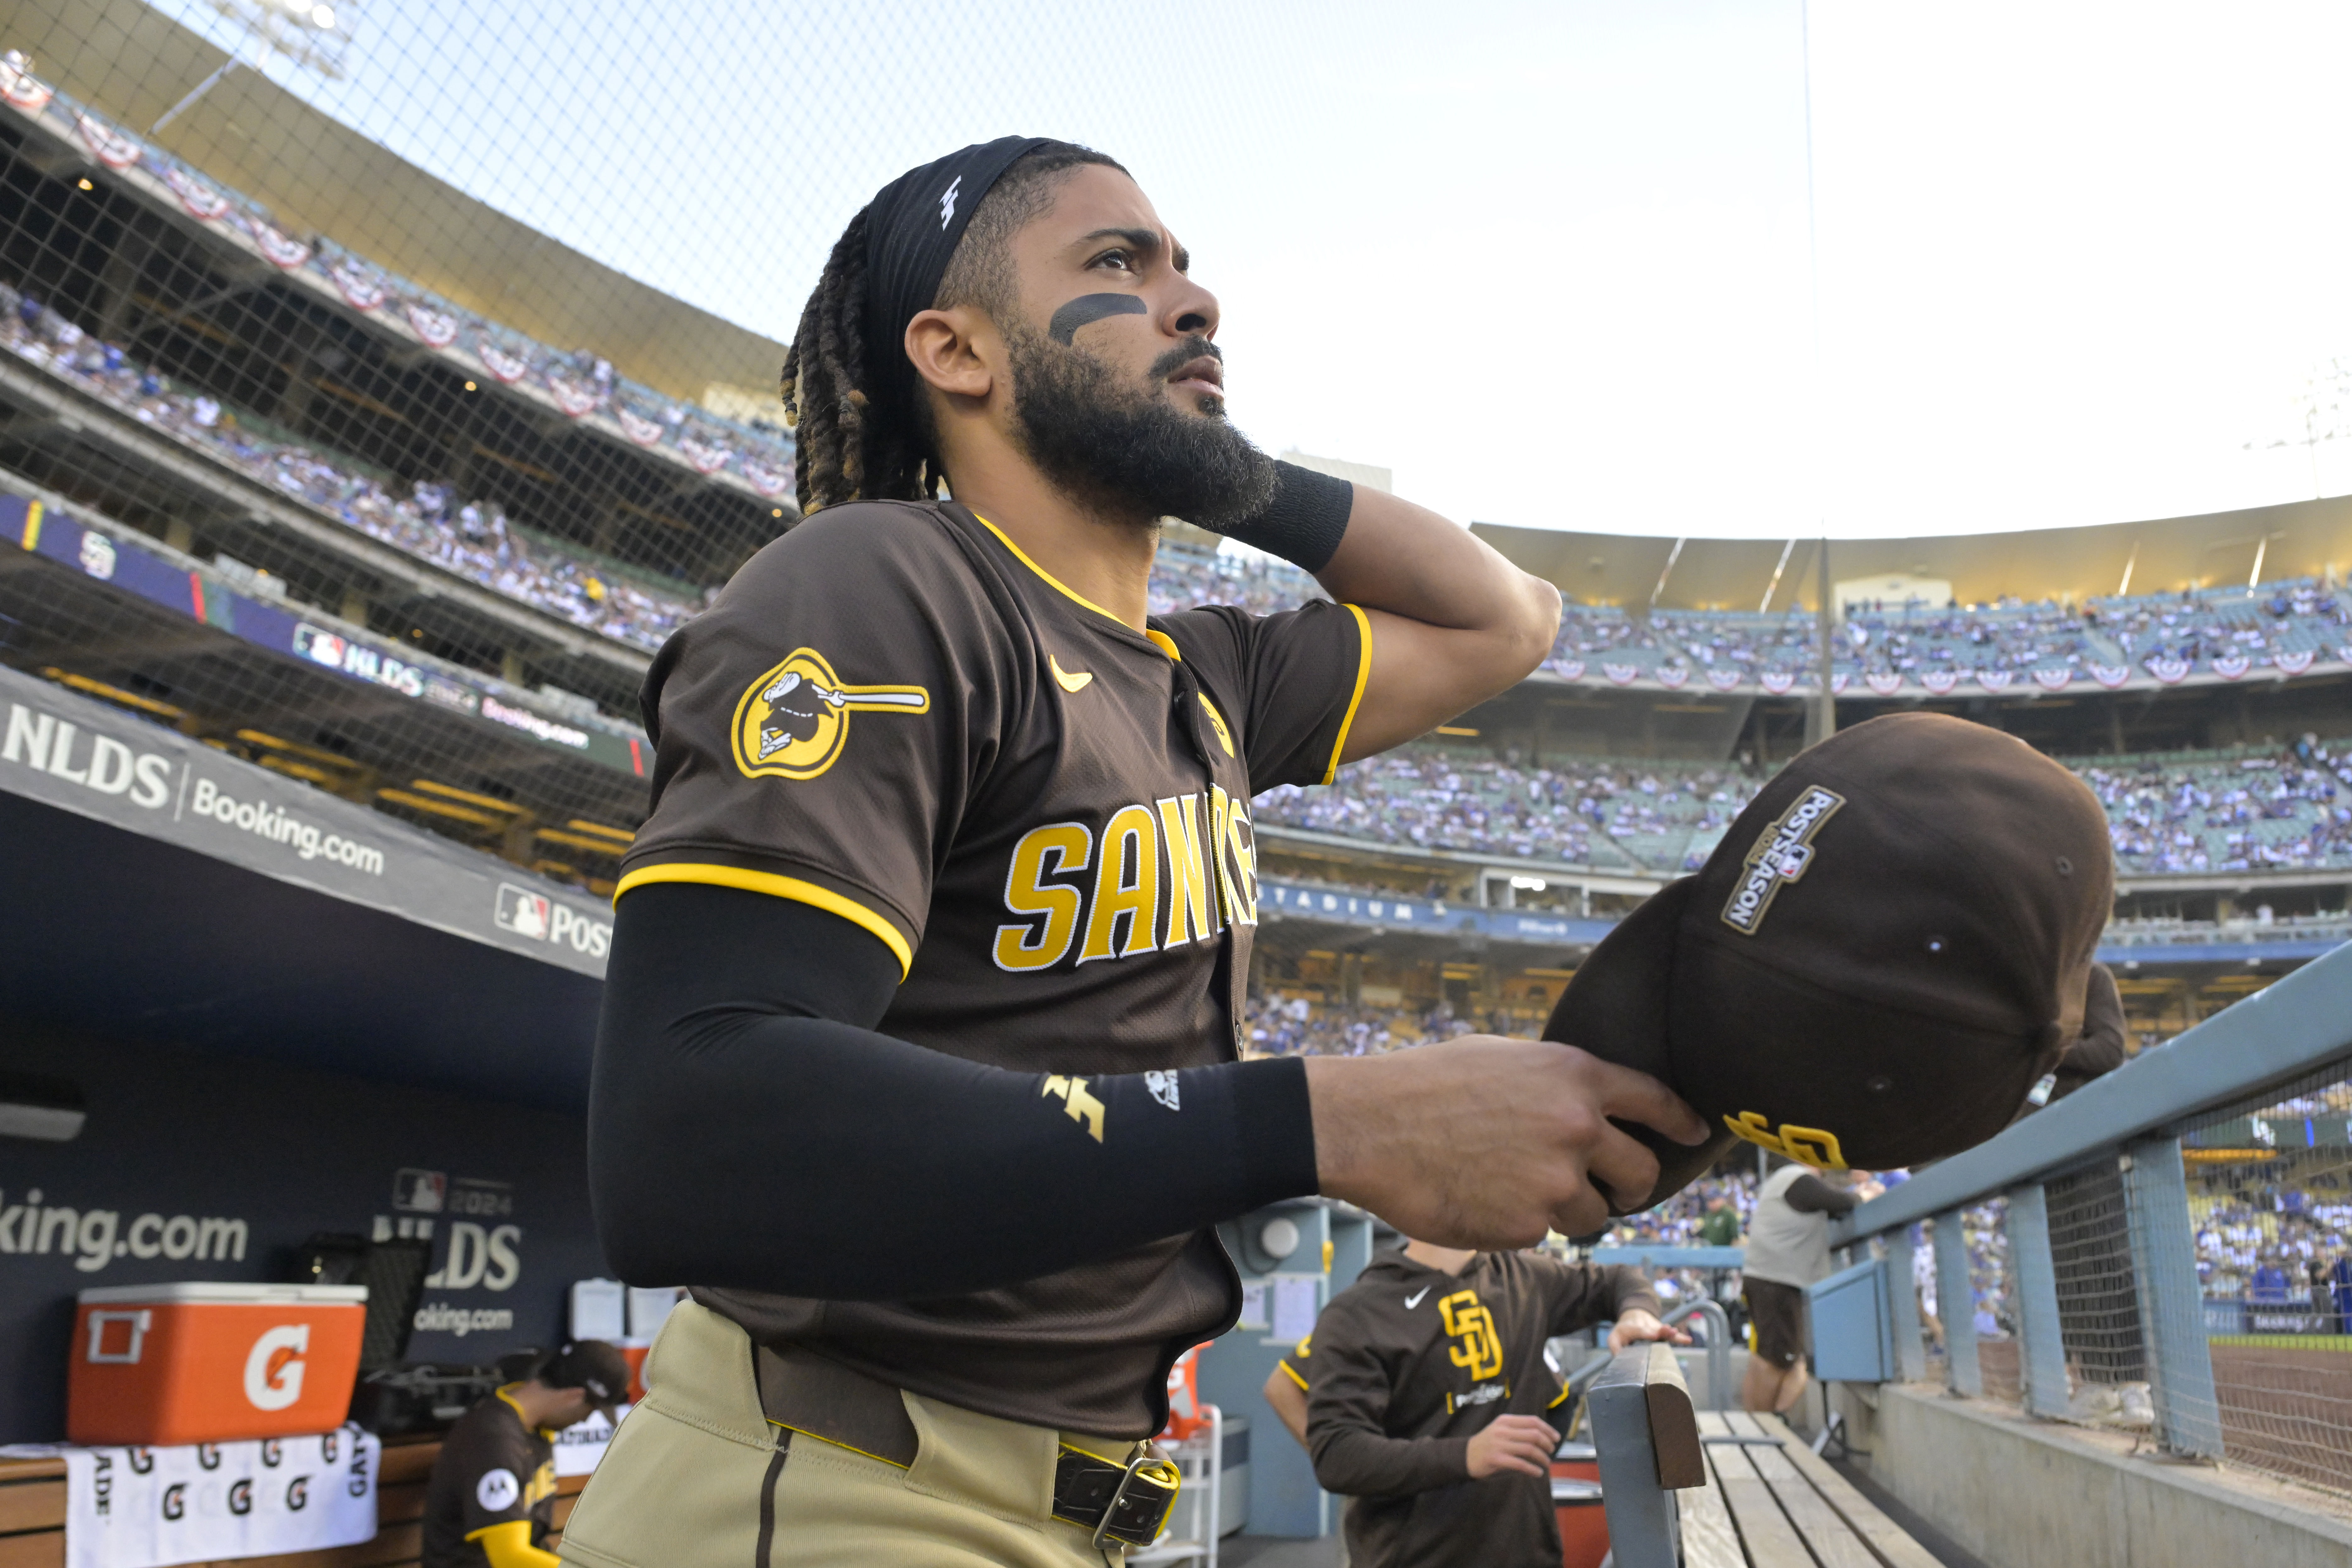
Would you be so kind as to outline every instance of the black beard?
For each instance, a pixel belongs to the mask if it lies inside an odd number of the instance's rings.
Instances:
[[[1061,346],[1024,326],[1007,333],[1014,383],[1013,414],[1025,453],[1055,487],[1113,516],[1146,521],[1171,515],[1209,530],[1219,530],[1255,516],[1270,502],[1277,481],[1273,461],[1226,421],[1221,410],[1193,417],[1174,407],[1164,393],[1136,392],[1119,384],[1108,365],[1080,349]],[[1164,353],[1150,373],[1155,385],[1192,359],[1214,352],[1205,338],[1192,338]]]

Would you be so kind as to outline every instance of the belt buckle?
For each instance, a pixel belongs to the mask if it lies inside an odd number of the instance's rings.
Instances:
[[[1146,1442],[1127,1463],[1089,1542],[1093,1550],[1103,1551],[1106,1541],[1115,1539],[1127,1545],[1146,1546],[1157,1539],[1165,1527],[1181,1489],[1181,1470]],[[1149,1535],[1139,1541],[1115,1531],[1120,1510],[1139,1482],[1142,1486],[1163,1489],[1164,1495]]]

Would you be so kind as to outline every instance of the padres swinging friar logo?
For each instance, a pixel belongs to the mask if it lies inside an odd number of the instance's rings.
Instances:
[[[863,711],[918,714],[929,710],[929,690],[919,686],[854,686],[842,683],[821,653],[803,647],[753,681],[738,703],[732,725],[732,748],[739,769],[749,777],[772,776],[805,781],[824,773],[839,756],[847,738],[850,713]]]

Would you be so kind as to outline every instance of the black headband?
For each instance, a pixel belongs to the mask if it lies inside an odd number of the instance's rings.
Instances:
[[[870,395],[898,405],[910,400],[915,374],[902,345],[905,328],[915,315],[932,307],[949,262],[971,217],[991,188],[1014,163],[1034,151],[1067,145],[1052,138],[1005,137],[963,149],[903,174],[881,189],[869,204],[866,244],[866,354]]]

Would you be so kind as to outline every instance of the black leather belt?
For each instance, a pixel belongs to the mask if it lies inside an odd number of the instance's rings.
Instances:
[[[763,1412],[771,1424],[835,1445],[902,1468],[911,1468],[919,1451],[919,1438],[898,1389],[803,1349],[759,1346],[754,1364]],[[1175,1464],[1145,1442],[1126,1461],[1113,1461],[1062,1443],[1056,1458],[1052,1517],[1092,1531],[1092,1544],[1149,1545],[1161,1534],[1180,1490],[1181,1473]]]

